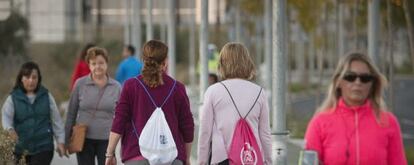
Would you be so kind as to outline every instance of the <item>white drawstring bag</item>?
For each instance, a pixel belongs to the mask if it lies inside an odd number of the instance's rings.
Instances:
[[[142,156],[148,160],[151,165],[156,165],[171,164],[176,158],[178,154],[176,146],[171,132],[163,112],[161,108],[157,107],[154,111],[144,127],[139,138],[139,143],[140,149]]]
[[[136,78],[140,83],[145,90],[156,109],[155,109],[145,125],[139,137],[138,137],[136,129],[134,123],[132,122],[133,127],[136,134],[138,138],[138,142],[142,156],[148,160],[151,165],[170,165],[176,158],[178,154],[177,148],[170,129],[166,120],[162,107],[166,102],[171,95],[176,85],[176,81],[174,81],[174,84],[170,91],[168,95],[161,106],[156,106],[155,102],[148,91],[144,85],[140,80]]]

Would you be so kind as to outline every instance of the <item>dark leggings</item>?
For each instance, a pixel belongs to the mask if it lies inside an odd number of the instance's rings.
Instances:
[[[229,165],[229,159],[227,159],[223,161],[219,163],[217,164],[219,165]]]
[[[77,159],[78,165],[94,165],[95,163],[95,157],[97,157],[97,161],[98,165],[104,165],[105,163],[105,158],[106,160],[105,154],[108,143],[108,140],[101,140],[89,139],[85,139],[85,142],[82,151],[76,154],[77,155]]]
[[[50,165],[53,157],[54,152],[53,150],[51,151],[45,151],[32,155],[28,155],[24,156],[25,164],[30,165]],[[15,152],[16,162],[14,163],[19,164],[20,161],[22,161],[23,155],[21,154],[16,154]]]

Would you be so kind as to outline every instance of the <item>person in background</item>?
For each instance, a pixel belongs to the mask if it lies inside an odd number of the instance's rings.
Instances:
[[[82,77],[89,74],[90,72],[87,62],[86,63],[85,58],[87,54],[87,50],[90,48],[95,46],[94,44],[90,43],[88,43],[81,51],[78,58],[76,63],[75,66],[74,71],[72,75],[70,87],[70,91],[71,89],[72,91],[74,84],[78,78]]]
[[[148,164],[148,161],[142,156],[139,148],[137,135],[140,135],[142,130],[150,117],[155,108],[144,88],[148,89],[148,93],[153,97],[155,104],[161,105],[163,101],[165,101],[162,107],[165,117],[171,131],[178,152],[178,156],[172,164],[175,165],[190,164],[191,145],[194,135],[194,123],[192,113],[191,113],[189,100],[185,90],[185,86],[181,83],[168,76],[165,72],[167,68],[168,61],[167,57],[168,47],[160,41],[155,40],[151,40],[143,45],[142,57],[144,64],[142,74],[134,78],[125,81],[120,98],[117,105],[112,127],[110,134],[108,147],[106,152],[106,165],[116,165],[115,150],[116,146],[121,138],[121,152],[122,162],[127,165]],[[171,89],[172,91],[169,99],[165,100]],[[136,133],[134,133],[134,128],[136,128]]]
[[[209,73],[209,74],[208,78],[209,86],[214,84],[218,82],[219,80],[218,81],[218,76],[217,75],[213,73]]]
[[[124,47],[123,51],[122,56],[124,59],[119,65],[119,66],[116,73],[116,80],[122,85],[128,79],[136,76],[140,74],[141,74],[142,64],[138,59],[135,54],[135,49],[132,45],[128,45]]]
[[[255,67],[250,55],[246,47],[239,43],[227,43],[222,49],[218,61],[218,71],[223,81],[214,84],[208,87],[205,93],[203,103],[200,112],[200,126],[198,144],[198,165],[214,164],[225,165],[229,164],[228,154],[232,140],[233,133],[240,116],[247,116],[246,119],[253,131],[262,154],[264,164],[268,165],[272,165],[271,154],[271,139],[269,117],[268,99],[265,94],[261,92],[261,87],[250,81],[254,78],[255,72]],[[239,109],[237,112],[233,104],[236,104]],[[234,102],[230,99],[229,92],[232,95]],[[229,93],[228,93],[225,87],[228,87]]]
[[[33,62],[25,62],[22,66],[16,79],[15,86],[3,105],[2,110],[2,125],[3,129],[8,131],[17,142],[14,153],[16,158],[16,163],[19,162],[24,156],[25,163],[31,165],[47,165],[51,163],[54,153],[54,146],[53,137],[55,137],[57,144],[57,151],[61,157],[63,155],[68,156],[65,151],[64,142],[64,132],[63,123],[54,98],[50,92],[41,84],[42,80],[42,76],[39,68],[37,64]]]
[[[109,76],[107,72],[109,59],[105,49],[97,47],[93,47],[87,50],[86,60],[91,71],[90,74],[81,78],[76,81],[75,85],[70,97],[65,128],[66,135],[65,140],[66,145],[68,145],[71,135],[72,127],[78,123],[86,124],[88,128],[87,130],[86,137],[82,151],[76,154],[78,163],[80,165],[95,165],[95,158],[97,158],[98,165],[103,165],[105,162],[105,151],[107,147],[110,129],[112,124],[116,103],[119,97],[121,88],[120,84]]]
[[[323,103],[318,109],[308,125],[305,137],[305,149],[316,151],[320,162],[325,165],[347,164],[348,165],[371,165],[376,164],[399,165],[406,165],[407,163],[404,152],[400,128],[399,124],[396,117],[391,112],[387,111],[383,97],[383,90],[387,83],[386,79],[378,70],[369,57],[361,53],[351,53],[342,58],[338,65],[330,83],[327,95]]]

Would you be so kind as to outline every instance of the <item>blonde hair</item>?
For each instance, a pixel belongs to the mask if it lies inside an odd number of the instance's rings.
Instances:
[[[152,88],[156,87],[163,84],[162,73],[163,73],[162,68],[162,64],[165,60],[167,58],[168,48],[165,44],[160,41],[155,40],[151,40],[144,44],[144,45],[142,49],[142,59],[144,63],[143,70],[142,68],[142,73],[143,79],[145,84]]]
[[[92,47],[87,50],[87,54],[85,58],[86,61],[89,65],[89,60],[94,59],[99,56],[102,56],[106,62],[107,64],[109,60],[108,54],[105,48],[96,47]]]
[[[330,84],[328,89],[327,96],[320,107],[318,108],[317,113],[319,112],[328,111],[334,108],[337,104],[340,97],[342,96],[341,91],[339,88],[339,80],[341,80],[353,61],[358,61],[363,62],[369,67],[370,73],[374,76],[374,80],[367,99],[370,99],[374,110],[375,115],[378,121],[380,119],[380,115],[382,111],[386,111],[386,107],[385,102],[383,98],[383,90],[387,85],[387,81],[384,75],[380,73],[376,66],[373,63],[368,56],[362,53],[354,52],[349,54],[342,58],[337,67],[334,73]]]
[[[236,43],[233,42],[225,44],[220,53],[220,55],[218,63],[218,69],[219,73],[223,80],[233,78],[240,78],[244,79],[251,80],[255,77],[255,65],[246,47],[240,43]]]

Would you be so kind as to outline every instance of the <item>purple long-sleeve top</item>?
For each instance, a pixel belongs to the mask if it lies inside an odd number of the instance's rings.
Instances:
[[[138,143],[138,139],[133,130],[132,123],[133,122],[137,130],[138,135],[140,135],[142,130],[155,108],[144,89],[134,77],[125,81],[119,100],[116,107],[115,115],[111,131],[122,135],[121,144],[121,151],[122,162],[124,162],[138,156],[141,156]],[[166,119],[174,139],[178,152],[177,160],[178,159],[185,162],[186,158],[186,154],[191,154],[185,152],[185,143],[190,143],[193,141],[194,133],[194,125],[193,116],[190,110],[189,100],[184,85],[177,81],[176,86],[171,96],[162,108]],[[163,80],[164,84],[154,88],[146,87],[157,105],[160,106],[168,94],[174,83],[174,79],[163,73]],[[138,78],[142,81],[142,77],[141,74]]]

